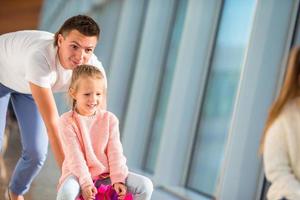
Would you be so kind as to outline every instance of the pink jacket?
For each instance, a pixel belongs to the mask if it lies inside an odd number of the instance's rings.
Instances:
[[[125,180],[128,174],[128,169],[126,165],[126,159],[123,154],[123,149],[120,140],[118,118],[110,112],[102,110],[100,110],[93,116],[82,116],[72,111],[63,114],[60,119],[59,124],[59,132],[65,157],[62,167],[62,174],[60,178],[58,188],[59,188],[66,178],[71,175],[74,175],[78,178],[81,188],[93,184],[93,179],[104,173],[109,173],[112,183],[122,182],[125,183]]]

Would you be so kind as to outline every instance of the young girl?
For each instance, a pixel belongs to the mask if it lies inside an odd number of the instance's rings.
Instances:
[[[97,192],[92,180],[102,179],[112,184],[118,195],[119,199],[123,199],[128,189],[133,195],[135,200],[150,200],[153,187],[152,182],[147,178],[143,176],[129,172],[127,166],[119,136],[118,118],[113,114],[103,109],[103,104],[106,98],[105,80],[103,75],[100,70],[93,66],[89,65],[82,65],[73,70],[70,87],[69,88],[69,94],[72,100],[72,110],[62,115],[59,122],[59,130],[65,157],[62,168],[62,175],[59,181],[57,200],[74,200],[80,193],[85,200],[94,199]]]

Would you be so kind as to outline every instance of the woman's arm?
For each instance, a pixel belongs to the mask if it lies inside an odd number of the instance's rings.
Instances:
[[[63,160],[64,160],[64,156],[59,138],[58,131],[58,123],[59,115],[57,109],[52,91],[48,88],[43,88],[32,83],[29,83],[33,97],[36,103],[40,113],[42,117],[46,127],[52,151],[53,151],[56,161],[60,169],[61,169]]]
[[[288,146],[285,126],[280,118],[272,124],[273,125],[269,128],[265,142],[264,153],[263,157],[264,161],[265,173],[267,178],[272,184],[273,191],[275,191],[289,199],[292,196],[297,198],[295,199],[300,199],[300,183],[294,174],[291,165],[290,154],[288,150]]]

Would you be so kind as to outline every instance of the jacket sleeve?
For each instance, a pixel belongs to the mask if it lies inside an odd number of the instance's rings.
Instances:
[[[93,185],[93,183],[90,172],[89,171],[83,151],[83,147],[81,146],[79,138],[78,139],[77,134],[81,134],[75,124],[70,122],[69,120],[60,120],[60,122],[59,126],[62,143],[62,145],[65,156],[64,164],[67,165],[68,170],[78,178],[81,188],[83,188],[87,186],[88,185]]]
[[[266,136],[264,148],[264,161],[265,173],[267,178],[272,184],[271,186],[272,190],[281,193],[279,194],[288,198],[293,198],[300,199],[300,185],[299,181],[295,176],[291,167],[290,159],[289,158],[288,145],[286,137],[286,132],[282,118],[277,118],[269,129]]]
[[[128,168],[126,164],[126,159],[124,155],[123,154],[123,150],[122,145],[120,141],[119,124],[117,117],[113,116],[112,114],[109,118],[109,137],[107,149],[107,155],[109,164],[110,172],[110,176],[112,183],[113,184],[119,182],[125,183],[125,180],[128,174]]]

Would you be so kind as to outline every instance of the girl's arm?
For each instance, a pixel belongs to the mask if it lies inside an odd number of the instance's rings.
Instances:
[[[64,115],[60,118],[59,122],[59,126],[60,136],[63,147],[63,148],[65,155],[64,168],[66,164],[67,169],[74,175],[78,178],[80,186],[83,189],[89,186],[93,186],[93,182],[91,176],[85,156],[83,142],[83,140],[81,144],[78,137],[83,138],[79,136],[81,133],[79,128],[74,121],[74,119],[70,118],[70,116],[65,117],[65,115]]]
[[[31,89],[32,95],[33,97],[45,124],[47,130],[48,136],[50,142],[51,148],[54,154],[57,163],[60,169],[61,169],[63,160],[64,160],[64,156],[58,135],[58,123],[59,115],[57,109],[52,91],[48,88],[44,88],[36,85],[30,82],[29,84]]]
[[[111,177],[112,184],[120,182],[121,183],[125,183],[125,180],[128,174],[128,168],[126,164],[126,159],[124,155],[123,154],[123,148],[120,139],[119,127],[119,123],[117,117],[112,114],[109,118],[109,124],[110,122],[109,129],[109,139],[107,149],[107,155],[109,163],[110,169],[110,179]]]

